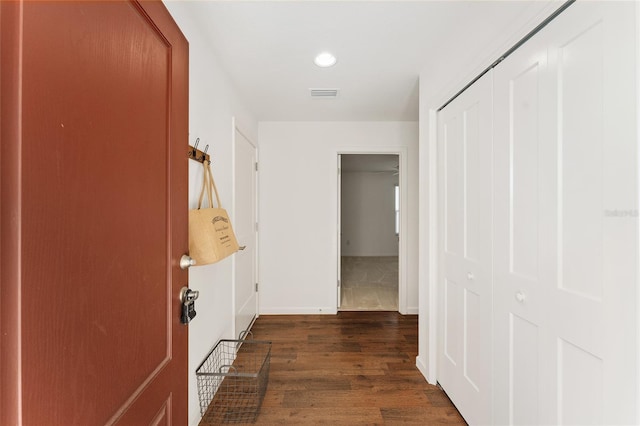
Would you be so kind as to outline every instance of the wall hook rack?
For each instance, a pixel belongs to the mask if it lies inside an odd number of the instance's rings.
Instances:
[[[210,145],[207,144],[203,152],[197,148],[200,141],[198,137],[195,142],[194,146],[189,146],[188,157],[193,160],[203,163],[206,161],[211,165],[210,156],[207,152]]]

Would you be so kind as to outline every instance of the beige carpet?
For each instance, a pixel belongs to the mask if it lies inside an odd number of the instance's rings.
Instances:
[[[398,257],[363,257],[343,256],[341,262],[342,285],[341,290],[341,303],[340,310],[361,311],[398,311]]]

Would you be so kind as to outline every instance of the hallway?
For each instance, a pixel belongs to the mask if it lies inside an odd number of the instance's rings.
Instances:
[[[258,318],[252,329],[255,339],[272,341],[271,369],[267,392],[256,424],[332,424],[336,425],[379,424],[448,424],[465,425],[464,421],[444,393],[436,387],[428,384],[415,366],[417,351],[417,315],[403,316],[393,312],[342,312],[335,316],[316,315],[264,316]]]

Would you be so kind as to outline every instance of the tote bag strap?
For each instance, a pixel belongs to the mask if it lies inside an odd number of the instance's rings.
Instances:
[[[215,193],[215,199],[218,209],[220,206],[219,195],[212,174],[210,167],[210,164],[205,164],[203,161],[203,184],[200,195],[198,205],[198,209],[203,207],[202,203],[206,189],[207,196],[208,208],[214,208],[212,188]]]
[[[211,171],[203,161],[203,182],[201,192],[199,197],[198,206],[197,208],[200,209],[203,207],[202,204],[204,196],[206,189],[207,195],[208,207],[213,207],[212,202],[212,198],[211,190],[209,182],[208,173]]]
[[[210,165],[205,166],[208,170],[208,175],[210,183],[208,187],[210,200],[212,200],[211,195],[211,189],[212,187],[215,194],[215,198],[216,202],[218,208],[221,208],[221,204],[219,198],[219,196],[212,173],[210,169]],[[212,202],[212,208],[213,206],[213,200]]]

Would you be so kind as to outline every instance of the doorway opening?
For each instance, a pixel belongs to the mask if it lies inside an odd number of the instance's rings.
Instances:
[[[400,276],[399,272],[401,219],[400,158],[398,154],[339,154],[340,177],[339,182],[339,256],[338,261],[339,285],[338,309],[342,311],[399,311],[399,302]]]

